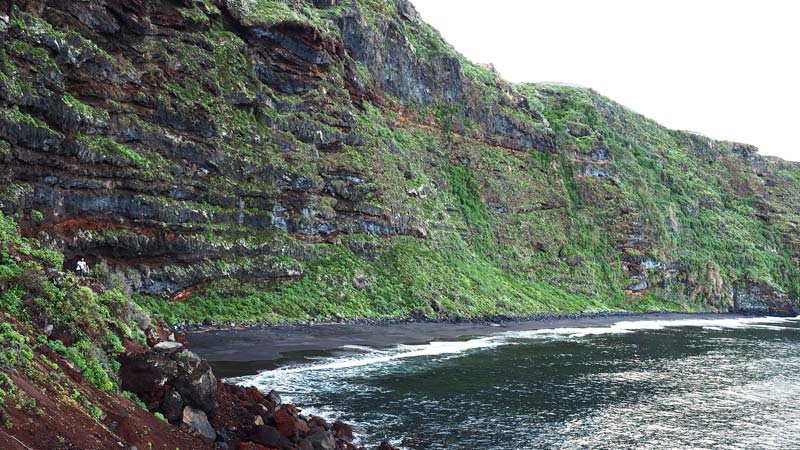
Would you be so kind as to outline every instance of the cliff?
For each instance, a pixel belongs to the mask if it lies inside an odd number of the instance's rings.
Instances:
[[[795,313],[800,295],[800,165],[759,155],[754,147],[667,129],[588,89],[548,85],[511,85],[490,69],[465,60],[425,23],[407,0],[90,0],[70,2],[25,0],[0,3],[5,11],[0,19],[0,165],[0,206],[39,246],[64,252],[68,270],[79,257],[86,257],[97,276],[117,279],[140,305],[171,321],[275,321],[314,318],[387,317],[522,316],[546,311],[629,310],[725,310]]]
[[[170,334],[163,322],[154,320],[126,296],[118,280],[100,280],[59,271],[65,257],[57,251],[37,248],[35,243],[19,235],[19,229],[11,219],[0,213],[0,347],[0,448],[7,450],[103,449],[216,450],[238,449],[243,450],[365,450],[356,446],[352,427],[339,421],[332,424],[319,417],[308,417],[291,404],[284,404],[277,392],[262,393],[254,388],[243,388],[218,381],[207,362],[188,350],[183,334]],[[395,450],[389,443],[382,443],[378,450]]]

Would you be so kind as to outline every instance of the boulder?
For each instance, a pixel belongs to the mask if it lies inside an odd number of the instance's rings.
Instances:
[[[170,354],[175,353],[183,348],[183,344],[178,342],[170,341],[164,341],[156,344],[153,348],[157,351],[161,353]]]
[[[410,1],[406,0],[395,0],[394,2],[397,9],[399,13],[404,19],[414,23],[420,22],[420,18],[419,14],[414,7]]]
[[[350,443],[353,443],[354,437],[353,430],[351,426],[339,420],[337,420],[333,425],[334,433],[335,437],[340,440]]]
[[[282,448],[290,445],[289,441],[274,427],[266,425],[262,426],[257,426],[252,429],[249,436],[249,440],[255,443],[269,447],[276,448]]]
[[[120,376],[122,389],[135,393],[146,403],[161,400],[166,392],[166,386],[172,384],[178,375],[177,363],[165,356],[154,352],[147,352],[138,354],[124,356],[121,361]]]
[[[303,439],[297,443],[297,450],[314,450],[314,448],[311,442],[307,439]]]
[[[266,395],[266,400],[270,402],[273,406],[273,411],[278,409],[282,404],[282,400],[278,392],[274,390],[272,390]]]
[[[180,419],[183,409],[183,400],[180,394],[175,391],[169,391],[164,397],[162,401],[161,410],[163,411],[164,415],[170,422],[174,422]]]
[[[282,406],[273,414],[272,418],[275,423],[276,427],[280,434],[288,439],[296,439],[302,433],[307,433],[309,429],[308,425],[302,420],[299,417],[299,410],[292,405],[287,404]]]
[[[188,404],[207,412],[212,411],[216,405],[217,381],[208,363],[189,351],[184,351],[172,357],[177,361],[178,371],[178,376],[174,382],[174,386]]]
[[[183,418],[182,423],[186,425],[191,430],[203,438],[212,441],[216,439],[216,433],[210,424],[206,415],[203,411],[195,409],[190,406],[186,406],[183,411]]]
[[[308,421],[309,429],[309,434],[313,434],[322,431],[330,431],[331,427],[324,419],[318,416],[314,416]]]
[[[336,442],[333,435],[330,432],[320,431],[307,437],[306,439],[312,446],[313,450],[334,450],[336,447]]]
[[[192,353],[185,351],[180,353],[169,355],[149,351],[144,353],[129,355],[125,355],[121,360],[120,376],[122,388],[135,393],[151,406],[160,404],[168,392],[177,391],[185,404],[206,412],[212,411],[216,405],[217,382],[209,365]]]
[[[399,449],[388,442],[387,441],[383,441],[377,448],[377,450],[399,450]]]

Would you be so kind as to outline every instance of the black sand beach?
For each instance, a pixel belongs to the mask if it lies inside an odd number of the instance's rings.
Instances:
[[[606,326],[620,321],[643,320],[674,320],[690,318],[723,318],[742,317],[735,314],[646,313],[640,314],[586,314],[571,318],[547,318],[496,323],[488,322],[449,323],[433,322],[424,322],[369,324],[334,323],[310,325],[298,325],[219,330],[212,329],[187,332],[187,337],[192,350],[210,362],[219,376],[228,377],[254,374],[262,370],[276,368],[281,362],[309,357],[329,355],[346,345],[381,347],[402,344],[419,344],[437,340],[456,339],[471,336],[486,336],[501,332],[556,328]]]

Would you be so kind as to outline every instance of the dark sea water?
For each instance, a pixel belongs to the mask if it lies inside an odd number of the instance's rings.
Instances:
[[[372,446],[385,438],[406,449],[725,449],[800,449],[800,321],[796,318],[719,318],[658,321],[622,321],[607,327],[516,331],[487,336],[384,348],[348,347],[324,356],[302,357],[282,362],[278,369],[235,379],[238,383],[279,390],[287,401],[294,402],[307,413],[346,420],[354,425],[364,444]]]

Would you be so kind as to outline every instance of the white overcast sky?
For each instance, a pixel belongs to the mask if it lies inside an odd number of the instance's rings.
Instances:
[[[530,81],[571,83],[589,87],[671,128],[696,131],[714,138],[750,143],[760,147],[760,152],[800,162],[800,2],[785,0],[718,1],[714,0],[627,1],[621,0],[412,0],[424,19],[438,29],[449,43],[473,62],[493,63],[503,77],[514,82]]]

